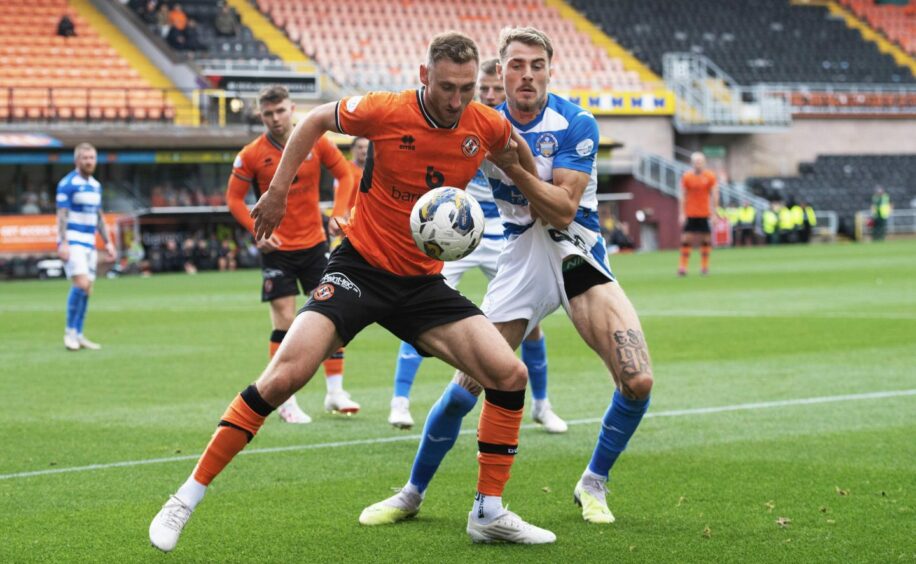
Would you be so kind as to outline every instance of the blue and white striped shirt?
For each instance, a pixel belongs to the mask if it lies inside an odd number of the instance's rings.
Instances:
[[[93,177],[86,179],[79,174],[78,170],[74,170],[67,175],[58,183],[56,199],[57,209],[69,209],[66,231],[67,244],[95,248],[95,236],[102,199],[102,188],[100,183]]]
[[[466,191],[478,201],[484,213],[486,222],[483,237],[489,239],[500,239],[504,238],[504,231],[502,222],[497,205],[493,196],[491,187],[482,169],[478,169],[476,175],[466,187]]]
[[[547,104],[535,120],[523,125],[518,123],[510,116],[505,102],[496,108],[510,121],[518,133],[527,141],[535,160],[539,177],[546,182],[553,182],[553,170],[559,168],[569,169],[589,174],[590,178],[579,203],[579,211],[575,221],[592,230],[597,230],[597,153],[599,141],[598,125],[593,115],[576,104],[553,94],[548,94]],[[518,188],[496,167],[485,161],[485,172],[488,177],[496,203],[503,218],[506,235],[511,237],[527,230],[533,223],[527,200]]]

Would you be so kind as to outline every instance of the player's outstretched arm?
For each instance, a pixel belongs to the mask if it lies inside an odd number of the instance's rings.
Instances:
[[[536,174],[527,170],[529,166],[533,167],[534,163],[528,144],[513,130],[511,146],[501,153],[490,154],[490,160],[500,167],[526,197],[535,214],[556,228],[565,229],[575,218],[579,203],[589,180],[589,175],[578,171],[560,168],[554,169],[553,184],[540,180]]]
[[[279,224],[285,213],[287,196],[291,185],[299,166],[312,149],[319,138],[327,131],[336,128],[335,112],[337,102],[331,102],[315,108],[294,129],[284,149],[279,165],[267,191],[263,194],[252,210],[251,215],[255,222],[255,235],[257,239],[269,237]]]

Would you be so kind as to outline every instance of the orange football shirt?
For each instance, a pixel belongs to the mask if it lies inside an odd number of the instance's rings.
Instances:
[[[682,175],[682,192],[685,204],[684,205],[685,213],[688,218],[709,218],[711,214],[711,193],[717,182],[715,174],[709,170],[705,170],[699,175],[692,169]]]
[[[313,247],[326,240],[319,203],[319,188],[321,165],[326,166],[339,181],[338,195],[344,199],[351,198],[355,193],[351,168],[339,149],[328,138],[322,137],[299,167],[289,190],[286,213],[274,233],[281,241],[280,251],[299,250]],[[254,233],[254,222],[244,201],[247,191],[253,187],[257,196],[267,190],[279,164],[283,148],[269,133],[264,133],[243,148],[236,158],[227,188],[227,204],[232,214],[249,232]],[[346,211],[347,202],[341,201],[339,206]],[[338,210],[338,202],[335,200],[335,214]]]
[[[364,170],[356,202],[356,209],[347,228],[347,236],[358,252],[373,266],[403,276],[436,274],[442,269],[442,262],[428,257],[415,245],[408,220],[414,203],[429,190],[443,186],[464,188],[475,175],[482,161],[491,150],[499,150],[507,146],[511,133],[511,125],[494,110],[478,102],[471,102],[455,125],[447,127],[436,123],[424,106],[422,90],[408,90],[400,93],[378,92],[341,99],[336,108],[337,129],[344,134],[366,137],[372,141],[369,158]]]

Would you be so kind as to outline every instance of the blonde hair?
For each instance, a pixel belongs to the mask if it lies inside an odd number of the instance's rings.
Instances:
[[[96,148],[88,142],[82,142],[77,145],[74,149],[74,159],[75,161],[79,159],[81,153],[85,151],[93,151],[97,152]]]
[[[551,41],[545,33],[533,27],[505,27],[500,32],[498,44],[499,57],[501,61],[505,61],[508,48],[512,42],[519,42],[530,46],[543,48],[546,51],[548,62],[551,61],[554,52]]]
[[[453,31],[449,31],[437,35],[433,38],[428,48],[428,61],[427,66],[431,66],[440,60],[447,59],[457,64],[462,64],[473,61],[479,63],[479,53],[476,43],[469,37],[459,32]]]

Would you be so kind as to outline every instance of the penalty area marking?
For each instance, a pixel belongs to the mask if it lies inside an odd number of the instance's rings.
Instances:
[[[916,389],[887,391],[773,401],[651,412],[646,413],[645,418],[678,417],[775,408],[852,401],[859,401],[916,395]],[[199,458],[200,454],[188,455],[60,468],[56,468],[5,474],[0,474],[0,480],[35,477],[48,475],[83,472],[98,470],[195,460]],[[363,445],[372,445],[419,440],[423,435],[412,434],[389,437],[298,445],[242,450],[238,455],[266,454],[330,448],[338,448]],[[568,425],[584,425],[602,422],[600,417],[567,421]],[[521,427],[525,429],[538,428],[536,424],[526,424]],[[461,435],[474,434],[476,429],[461,431]]]

